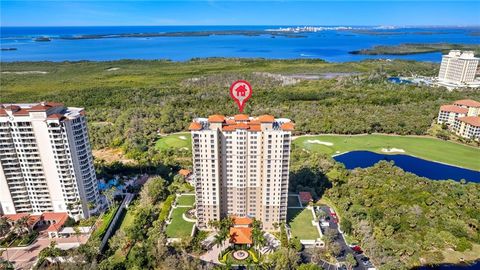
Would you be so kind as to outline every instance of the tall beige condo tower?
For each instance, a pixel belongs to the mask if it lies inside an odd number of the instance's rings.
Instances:
[[[448,55],[443,55],[439,73],[438,78],[441,82],[442,81],[457,83],[469,83],[474,81],[478,64],[479,62],[479,58],[474,57],[474,53],[471,51],[466,51],[462,52],[458,50],[451,50]]]
[[[18,104],[0,105],[0,210],[3,214],[57,212],[67,212],[75,218],[89,217],[88,203],[99,205],[99,195],[95,171],[87,132],[85,112],[82,108],[68,108],[58,103],[47,103],[43,102],[39,104]]]
[[[276,119],[268,114],[258,117],[250,117],[246,115],[236,115],[232,117],[226,117],[219,115],[213,115],[207,118],[195,118],[189,128],[192,134],[193,166],[196,183],[195,189],[198,224],[199,228],[207,228],[209,220],[219,220],[227,216],[251,217],[262,221],[265,230],[275,230],[275,225],[286,221],[288,191],[291,136],[294,126],[290,119]]]

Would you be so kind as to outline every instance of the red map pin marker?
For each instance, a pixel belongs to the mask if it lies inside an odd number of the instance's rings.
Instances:
[[[246,81],[242,80],[238,80],[233,83],[230,88],[230,95],[234,100],[237,104],[240,112],[243,112],[243,109],[247,100],[251,97],[252,93],[252,88],[250,84]]]

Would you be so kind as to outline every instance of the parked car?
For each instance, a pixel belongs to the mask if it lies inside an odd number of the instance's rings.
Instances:
[[[351,248],[355,253],[359,254],[363,253],[363,251],[360,246],[356,245],[355,246],[351,246]]]

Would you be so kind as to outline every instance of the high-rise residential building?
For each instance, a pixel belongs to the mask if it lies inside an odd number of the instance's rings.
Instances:
[[[478,64],[480,59],[475,57],[473,51],[464,51],[463,53],[459,50],[451,50],[448,55],[443,55],[439,73],[438,78],[440,81],[444,81],[449,82],[460,84],[473,82],[475,78],[476,73]]]
[[[276,119],[270,115],[264,115],[257,117],[251,117],[242,114],[229,117],[218,115],[213,115],[207,118],[195,118],[189,128],[192,136],[193,162],[194,175],[196,179],[195,190],[196,194],[197,224],[200,228],[207,228],[209,220],[219,220],[225,217],[251,217],[262,221],[264,230],[275,230],[275,225],[286,221],[289,175],[289,168],[291,137],[294,125],[289,119]]]
[[[6,104],[0,105],[0,211],[4,214],[26,213],[35,214],[46,212],[68,212],[73,218],[83,218],[91,215],[88,209],[90,203],[99,207],[99,192],[88,135],[84,109],[67,107],[59,103],[44,102],[37,104]]]

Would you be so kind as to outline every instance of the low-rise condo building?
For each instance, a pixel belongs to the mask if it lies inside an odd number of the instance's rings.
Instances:
[[[451,131],[455,132],[459,136],[470,139],[477,140],[479,138],[477,125],[480,120],[480,102],[473,100],[467,99],[455,101],[453,105],[445,105],[441,106],[438,114],[437,123],[442,124],[446,124]]]
[[[476,116],[466,116],[468,117],[463,117],[456,119],[455,123],[453,128],[457,135],[461,136],[461,137],[470,139],[478,141],[480,140],[480,117]]]
[[[439,81],[450,82],[460,84],[466,83],[470,83],[474,81],[477,69],[478,64],[480,59],[474,56],[473,51],[466,51],[462,52],[459,50],[451,50],[448,55],[443,55],[438,77]]]
[[[99,192],[88,135],[84,108],[69,108],[59,103],[44,102],[37,104],[0,104],[0,214],[15,214],[19,213],[38,214],[46,212],[66,212],[74,218],[84,218],[90,215],[89,204],[99,205]]]
[[[468,110],[467,115],[468,116],[479,116],[480,114],[480,102],[473,100],[469,99],[465,99],[463,100],[459,100],[454,102],[454,105],[459,107],[464,108]]]
[[[453,105],[444,105],[440,107],[440,109],[439,114],[437,119],[437,123],[443,124],[444,123],[449,125],[453,125],[454,124],[456,119],[460,117],[464,117],[467,116],[468,110],[468,109]]]
[[[291,120],[282,118],[276,119],[270,115],[251,117],[242,114],[231,117],[227,117],[220,115],[213,115],[207,118],[196,118],[189,127],[192,135],[193,172],[196,178],[195,182],[197,221],[197,225],[201,228],[209,228],[209,220],[219,220],[226,217],[234,216],[238,218],[245,217],[255,218],[262,221],[264,230],[276,230],[276,225],[286,221],[288,190],[291,135],[294,126]]]

